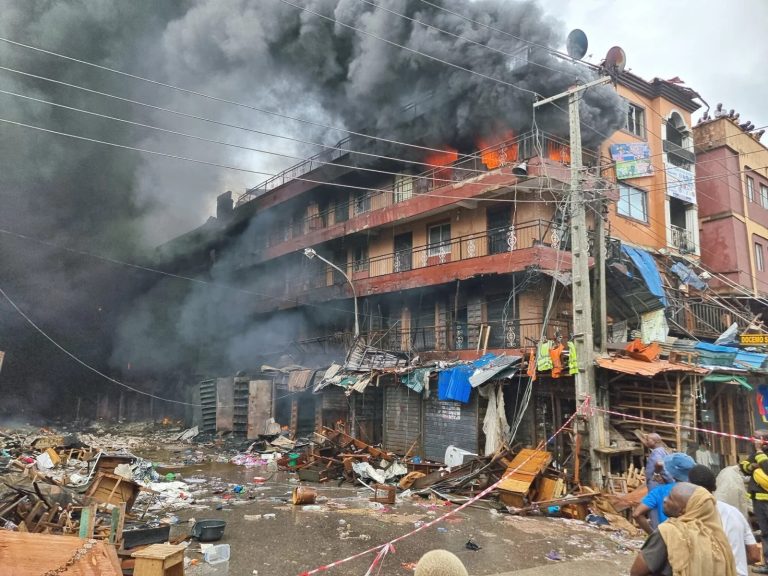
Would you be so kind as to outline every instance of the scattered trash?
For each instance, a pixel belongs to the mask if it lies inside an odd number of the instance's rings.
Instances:
[[[217,545],[211,545],[204,551],[204,562],[212,565],[230,561],[230,544],[219,544]]]
[[[466,543],[465,546],[466,549],[474,551],[478,551],[482,549],[483,548],[476,543],[475,543],[471,537]]]
[[[553,550],[546,554],[545,557],[547,560],[554,561],[562,561],[563,559],[562,557],[557,551]]]

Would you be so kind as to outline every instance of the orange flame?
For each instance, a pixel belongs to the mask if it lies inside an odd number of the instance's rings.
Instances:
[[[515,133],[511,130],[507,130],[491,138],[479,138],[476,143],[478,149],[481,153],[481,162],[490,170],[518,161],[518,144],[512,141],[515,137]]]
[[[569,164],[571,160],[570,147],[550,140],[547,143],[547,158],[554,161],[566,164]]]
[[[447,166],[457,161],[458,159],[458,150],[448,147],[445,151],[439,152],[432,152],[426,155],[425,162],[428,164],[438,166]]]

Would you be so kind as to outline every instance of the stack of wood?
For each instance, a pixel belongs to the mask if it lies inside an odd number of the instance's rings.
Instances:
[[[626,494],[631,492],[642,486],[644,486],[646,482],[645,470],[634,466],[634,464],[630,464],[628,470],[622,474],[609,476],[608,481],[608,489],[611,494]]]
[[[370,445],[342,431],[332,429],[324,426],[316,435],[322,442],[318,445],[313,447],[306,453],[294,460],[296,464],[293,468],[297,471],[300,479],[307,481],[322,482],[343,477],[350,482],[354,481],[353,463],[370,460],[378,466],[381,461],[391,463],[395,461],[395,455],[379,448]],[[289,467],[289,462],[284,458],[278,461],[278,465],[282,467]]]

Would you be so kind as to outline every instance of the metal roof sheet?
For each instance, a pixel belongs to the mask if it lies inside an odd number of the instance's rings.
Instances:
[[[702,374],[707,374],[709,371],[705,369],[693,366],[681,364],[674,364],[664,360],[659,360],[652,362],[647,362],[624,357],[612,357],[610,358],[598,358],[597,363],[599,367],[623,373],[648,377],[652,377],[663,372],[684,372]]]

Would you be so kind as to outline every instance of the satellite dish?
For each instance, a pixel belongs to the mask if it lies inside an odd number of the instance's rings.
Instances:
[[[567,38],[566,45],[567,52],[570,57],[576,60],[581,60],[586,54],[588,47],[588,40],[586,34],[580,29],[574,29],[569,34]]]
[[[624,71],[626,64],[626,55],[623,49],[617,45],[608,50],[603,66],[610,74],[615,75]]]

